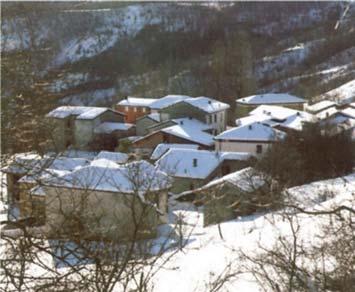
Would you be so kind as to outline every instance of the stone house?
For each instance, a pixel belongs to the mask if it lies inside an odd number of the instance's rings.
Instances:
[[[190,117],[198,120],[208,125],[212,130],[212,134],[216,135],[226,129],[227,116],[227,112],[230,107],[228,104],[206,97],[196,97],[194,98],[186,98],[178,102],[165,107],[159,110],[162,118],[163,119],[174,119],[186,117]]]
[[[155,164],[159,170],[163,171],[173,178],[172,192],[179,193],[188,190],[194,189],[206,184],[213,179],[225,174],[226,170],[233,171],[247,166],[250,155],[246,153],[215,152],[213,151],[177,148],[172,148],[159,158]],[[228,165],[228,169],[224,168]]]
[[[46,225],[52,235],[60,237],[76,236],[78,233],[86,239],[103,239],[107,240],[128,239],[133,239],[136,230],[138,239],[156,237],[156,229],[159,224],[167,222],[167,213],[168,191],[170,187],[169,178],[163,173],[155,169],[152,165],[145,161],[138,161],[120,166],[110,163],[103,165],[103,158],[92,165],[80,168],[53,181],[45,184],[44,189],[46,196]]]
[[[137,119],[146,115],[150,114],[151,110],[150,108],[151,104],[157,100],[158,99],[144,98],[130,97],[126,97],[126,98],[122,100],[118,103],[117,104],[115,108],[118,112],[121,112],[125,114],[125,122],[128,123],[136,123]]]
[[[136,135],[139,136],[144,136],[154,131],[153,130],[151,130],[151,128],[160,124],[161,122],[159,113],[151,113],[151,114],[141,117],[136,120]]]
[[[8,165],[2,168],[1,171],[6,174],[7,198],[9,204],[18,203],[20,202],[20,191],[19,180],[33,169],[36,168],[43,168],[43,158],[37,154],[33,153],[22,153],[20,154],[15,154],[12,158]]]
[[[243,152],[247,152],[256,157],[260,156],[266,152],[269,147],[281,140],[285,137],[285,133],[260,122],[254,122],[246,125],[230,129],[222,133],[214,138],[215,142],[215,149],[218,151]]]
[[[21,178],[18,180],[18,184],[20,192],[19,210],[20,218],[32,218],[36,224],[43,224],[45,219],[45,194],[42,187],[44,183],[65,175],[81,167],[88,165],[89,163],[88,159],[79,158],[57,157],[52,157],[43,159],[43,166],[39,168],[34,168]]]
[[[175,197],[179,200],[192,200],[195,204],[204,206],[203,211],[204,226],[215,224],[234,219],[238,217],[252,214],[259,210],[261,205],[265,205],[274,199],[269,196],[267,179],[262,174],[258,173],[250,167],[249,167],[229,174],[208,183],[199,188],[189,191],[183,192]]]
[[[248,115],[250,111],[261,105],[271,105],[282,106],[293,109],[302,111],[307,101],[305,99],[285,93],[268,93],[266,94],[254,95],[237,99],[236,102],[236,113],[237,117],[243,117]]]
[[[53,138],[54,146],[57,151],[62,151],[71,146],[77,149],[84,150],[91,150],[92,145],[90,145],[96,136],[95,129],[104,126],[101,124],[110,123],[108,128],[112,129],[114,124],[118,126],[124,125],[124,114],[108,108],[75,106],[63,106],[55,109],[45,116],[53,123]],[[127,135],[129,135],[129,131],[127,131]]]

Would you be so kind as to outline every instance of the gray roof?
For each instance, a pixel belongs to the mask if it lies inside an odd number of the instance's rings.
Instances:
[[[249,105],[273,104],[284,104],[305,103],[306,101],[305,99],[285,93],[268,93],[266,94],[254,95],[237,99],[237,103],[239,103]]]

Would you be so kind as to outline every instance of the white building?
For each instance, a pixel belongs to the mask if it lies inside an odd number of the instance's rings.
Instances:
[[[268,148],[274,143],[278,142],[284,138],[286,134],[267,125],[260,122],[254,122],[246,125],[230,129],[226,131],[215,137],[215,149],[218,151],[243,152],[246,152],[256,156],[260,156],[260,155],[265,153]]]

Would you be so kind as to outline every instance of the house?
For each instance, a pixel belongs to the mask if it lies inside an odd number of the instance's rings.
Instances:
[[[227,165],[230,172],[245,167],[250,156],[248,153],[229,153],[190,149],[172,148],[163,155],[161,157],[155,164],[159,170],[163,171],[173,178],[172,192],[176,193],[197,188],[207,183],[212,179],[225,173],[224,165]]]
[[[102,150],[100,149],[113,151],[119,143],[119,140],[126,137],[134,136],[136,133],[135,125],[126,123],[105,122],[100,124],[94,128],[94,139],[91,144],[93,149]]]
[[[147,115],[146,115],[137,119],[136,122],[136,134],[139,136],[144,136],[148,134],[149,132],[153,132],[149,130],[150,128],[160,124],[162,122],[160,118],[160,114],[158,113],[152,113]]]
[[[177,119],[169,122],[173,126],[169,126],[165,124],[160,127],[164,127],[155,131],[137,140],[132,143],[132,149],[137,153],[150,156],[153,150],[157,145],[162,143],[177,144],[193,144],[197,145],[200,149],[212,149],[214,145],[213,136],[206,132],[209,130],[209,126],[200,122],[197,120],[185,118]]]
[[[215,149],[218,151],[243,152],[249,153],[255,156],[259,156],[266,152],[267,149],[274,143],[276,143],[284,138],[286,134],[284,132],[280,131],[260,122],[256,122],[249,124],[230,129],[226,131],[215,137]]]
[[[44,209],[45,206],[44,197],[38,189],[44,181],[53,179],[53,178],[61,176],[81,167],[89,164],[89,160],[82,158],[75,158],[48,156],[41,157],[34,154],[21,154],[15,156],[15,158],[3,171],[7,173],[8,187],[8,199],[15,207],[18,207],[19,219],[31,218],[35,219],[36,224],[41,224],[45,218]]]
[[[125,122],[128,123],[136,123],[137,119],[150,113],[151,112],[150,108],[151,104],[158,100],[157,99],[147,98],[130,97],[126,97],[126,98],[120,101],[116,106],[116,110],[125,114]]]
[[[130,126],[124,126],[124,119],[124,114],[108,108],[100,107],[68,106],[60,106],[49,113],[45,116],[53,123],[53,132],[54,146],[57,151],[61,151],[64,150],[70,146],[80,150],[90,150],[94,146],[98,147],[97,143],[93,144],[93,142],[96,136],[95,130],[100,133],[105,132],[125,131],[124,127],[127,129],[127,135],[129,135]]]
[[[204,226],[215,224],[234,219],[238,217],[252,214],[261,209],[261,206],[271,204],[273,198],[269,195],[267,179],[263,174],[257,172],[254,168],[248,167],[226,175],[220,178],[215,179],[199,188],[192,190],[186,191],[175,196],[175,199],[182,201],[192,199],[195,204],[204,204],[203,212]]]
[[[157,226],[167,220],[167,194],[170,187],[170,181],[166,174],[157,169],[146,161],[137,161],[120,166],[104,159],[100,159],[88,166],[83,167],[49,182],[45,183],[43,187],[46,197],[46,226],[55,237],[80,234],[80,238],[100,240],[123,239],[134,239],[151,238],[156,236]]]
[[[150,158],[151,160],[155,161],[157,160],[168,151],[171,149],[175,149],[179,148],[186,149],[193,149],[198,150],[199,148],[199,146],[195,144],[174,144],[160,143],[162,144],[158,144],[154,150]]]
[[[351,107],[345,108],[345,109],[337,111],[331,115],[329,115],[319,121],[320,126],[323,127],[323,131],[328,134],[332,135],[336,135],[344,132],[349,134],[350,139],[355,140],[355,109]]]
[[[20,200],[20,190],[18,182],[21,178],[35,168],[39,169],[43,167],[44,163],[43,157],[35,153],[27,152],[29,153],[22,153],[16,154],[11,157],[11,160],[8,165],[2,168],[1,171],[6,174],[7,198],[9,204],[18,203]]]
[[[294,109],[299,110],[303,110],[306,103],[306,100],[302,98],[285,93],[265,93],[267,94],[254,95],[246,97],[241,98],[236,100],[236,108],[237,116],[240,117],[246,116],[252,110],[261,105],[276,105]]]
[[[191,97],[182,99],[178,102],[171,104],[160,109],[160,115],[166,119],[173,119],[187,117],[191,117],[200,121],[210,126],[213,134],[217,134],[225,130],[226,126],[227,118],[227,112],[230,107],[228,104],[219,101],[208,97]]]

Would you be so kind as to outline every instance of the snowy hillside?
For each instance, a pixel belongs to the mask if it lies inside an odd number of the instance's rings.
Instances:
[[[220,276],[227,276],[239,270],[244,263],[239,260],[240,251],[252,256],[261,251],[260,247],[271,248],[279,236],[291,238],[292,233],[290,225],[281,214],[281,212],[244,217],[236,220],[220,224],[222,239],[217,225],[202,228],[202,213],[192,208],[182,204],[177,204],[173,209],[173,214],[183,216],[186,226],[186,231],[188,235],[193,227],[192,234],[188,244],[184,250],[176,255],[166,268],[157,273],[154,283],[155,291],[207,291],[215,280],[216,282]],[[305,208],[309,211],[316,210],[330,210],[341,205],[355,207],[355,173],[342,179],[338,179],[335,186],[329,181],[319,182],[315,184],[299,187],[297,191],[307,195],[317,190],[321,197],[323,188],[332,188],[333,197],[314,205],[314,202]],[[307,246],[313,244],[317,241],[316,237],[322,233],[322,228],[330,219],[326,216],[315,216],[303,214],[294,214],[300,227],[298,241],[307,242]],[[248,273],[242,273],[231,277],[220,291],[260,291],[265,287]]]

